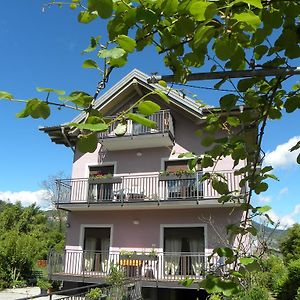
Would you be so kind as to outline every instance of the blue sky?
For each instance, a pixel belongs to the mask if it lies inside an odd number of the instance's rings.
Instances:
[[[46,0],[29,0],[13,2],[9,0],[5,5],[5,14],[3,13],[0,22],[1,53],[0,58],[1,73],[0,90],[10,91],[17,99],[26,99],[42,96],[34,89],[38,86],[62,89],[68,93],[74,90],[82,90],[93,94],[99,77],[98,71],[82,69],[81,65],[83,61],[90,57],[81,55],[81,51],[88,46],[90,36],[105,35],[105,23],[79,24],[76,19],[77,13],[66,8],[61,9],[52,7],[42,13],[42,7]],[[40,183],[50,175],[63,171],[66,175],[70,174],[72,163],[72,153],[70,149],[52,144],[46,135],[37,130],[38,126],[50,126],[71,120],[78,113],[68,110],[58,111],[54,108],[51,116],[48,120],[18,119],[14,115],[22,109],[22,104],[0,101],[0,123],[2,128],[0,154],[1,159],[0,198],[13,200],[20,199],[26,204],[36,201],[42,206],[46,204],[40,201],[42,195]],[[299,186],[300,170],[291,154],[287,151],[291,144],[290,140],[295,137],[300,136],[300,111],[285,117],[279,122],[271,122],[266,129],[266,137],[264,143],[264,149],[267,154],[267,160],[273,162],[276,167],[274,172],[280,177],[280,182],[270,182],[270,190],[256,198],[256,203],[263,205],[267,204],[273,207],[271,214],[275,219],[281,218],[283,225],[289,225],[296,221],[300,223],[300,190]],[[146,73],[157,72],[164,74],[170,72],[164,68],[162,61],[155,56],[153,49],[149,48],[144,53],[136,53],[131,56],[127,66],[112,73],[108,87],[114,84],[133,68],[137,68]],[[208,99],[212,103],[218,99],[219,93],[202,90],[196,90],[200,99]],[[213,86],[213,83],[192,83],[192,84]],[[299,81],[299,76],[294,76],[292,80]],[[299,59],[296,65],[300,65]]]

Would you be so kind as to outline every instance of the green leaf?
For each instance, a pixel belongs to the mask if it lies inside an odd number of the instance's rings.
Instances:
[[[268,188],[268,184],[264,182],[262,182],[256,185],[254,190],[256,194],[260,194],[262,192],[266,191]]]
[[[75,127],[82,130],[86,130],[98,132],[102,132],[108,130],[108,125],[105,123],[94,123],[96,124],[88,123],[71,123],[67,126]]]
[[[96,12],[82,11],[81,11],[78,16],[78,22],[87,24],[88,23],[89,23],[94,20],[98,17],[98,14]]]
[[[237,284],[235,282],[222,280],[221,278],[213,275],[208,274],[205,279],[201,281],[200,286],[200,287],[205,289],[208,293],[220,293],[227,297],[230,297],[238,292]]]
[[[121,137],[119,136],[124,136],[126,134],[127,130],[127,123],[119,123],[114,131],[115,135]]]
[[[232,249],[227,247],[220,247],[222,248],[218,248],[217,247],[216,252],[220,257],[232,257],[234,254]]]
[[[83,68],[94,68],[98,69],[99,67],[98,65],[94,60],[88,59],[89,60],[85,60],[82,65]]]
[[[245,3],[261,9],[263,8],[261,1],[262,0],[237,0],[233,1],[231,4],[230,2],[230,6],[231,6],[238,3]]]
[[[135,122],[143,125],[150,128],[156,128],[157,126],[156,122],[153,121],[146,118],[142,115],[134,113],[128,113],[127,116],[130,119]]]
[[[158,89],[155,89],[154,92],[155,93],[160,96],[161,99],[165,101],[165,102],[169,104],[170,102],[168,97],[165,93]]]
[[[255,260],[254,258],[250,257],[243,257],[239,259],[239,260],[241,264],[246,265],[253,263]]]
[[[118,59],[125,55],[126,53],[126,51],[124,49],[116,47],[117,48],[108,49],[104,49],[100,51],[99,50],[98,56],[101,58],[109,58]]]
[[[92,12],[93,11],[97,11],[98,14],[101,18],[106,19],[110,17],[111,17],[113,10],[113,1],[111,0],[88,0],[88,10]]]
[[[127,52],[133,52],[136,46],[136,41],[133,39],[125,35],[120,35],[116,38],[116,42],[119,44],[120,48],[121,48]]]
[[[205,155],[201,160],[201,164],[202,168],[212,167],[214,164],[214,163],[213,159],[209,156]]]
[[[218,8],[216,4],[211,2],[199,1],[195,1],[190,7],[190,13],[194,16],[197,21],[204,21],[212,19],[214,17],[218,10]]]
[[[252,29],[253,32],[261,23],[261,21],[258,15],[257,15],[253,12],[249,10],[247,12],[237,13],[234,14],[232,18],[250,27],[249,29]]]
[[[44,92],[51,93],[51,92],[55,93],[59,95],[64,95],[65,93],[65,91],[61,90],[54,89],[50,88],[44,88],[38,87],[35,89],[39,92]]]
[[[99,36],[95,38],[93,37],[91,37],[90,44],[86,49],[82,51],[83,55],[85,53],[89,53],[95,50],[96,50],[98,42],[99,42],[100,38],[100,36]]]
[[[84,135],[80,135],[78,140],[76,144],[76,148],[82,153],[84,153],[88,152],[92,153],[96,150],[98,142],[97,134],[95,133],[91,133],[93,134]]]
[[[30,116],[35,119],[40,118],[46,119],[49,117],[50,113],[50,109],[48,104],[43,101],[40,100],[36,98],[35,99],[29,100],[26,105],[25,109],[16,115],[19,118],[24,118]]]
[[[161,107],[157,104],[152,101],[146,100],[148,101],[143,101],[139,103],[138,108],[139,112],[144,115],[147,116],[151,115],[159,111],[160,111]]]
[[[159,79],[158,84],[165,88],[167,87],[167,83],[165,81],[161,80],[160,81]]]
[[[194,283],[194,279],[187,277],[184,279],[179,281],[179,283],[185,287],[189,287],[190,286]]]
[[[233,127],[236,127],[240,125],[241,123],[239,118],[234,116],[230,116],[226,118],[228,119],[226,120],[229,125]]]
[[[115,58],[117,59],[112,58],[109,60],[109,64],[112,66],[116,67],[120,67],[124,66],[127,62],[127,56],[125,55],[119,58]]]
[[[71,102],[81,107],[85,107],[85,108],[89,106],[93,100],[93,97],[88,94],[88,93],[81,91],[75,91],[69,94],[71,95],[68,96],[63,96],[58,98],[62,101],[64,101]]]
[[[294,95],[296,96],[292,96],[288,98],[287,99],[284,104],[284,108],[285,108],[287,113],[289,113],[293,112],[297,109],[300,108],[300,95]]]
[[[256,208],[258,212],[263,213],[265,213],[271,210],[272,208],[270,206],[266,205],[267,206],[258,207]]]
[[[255,47],[254,51],[255,57],[255,59],[259,60],[260,59],[268,52],[269,48],[265,45],[260,45],[256,47]]]
[[[215,141],[215,137],[213,136],[208,136],[204,137],[201,141],[201,144],[206,147],[208,147],[212,145]]]
[[[232,57],[237,49],[238,48],[238,44],[236,40],[232,38],[226,37],[228,36],[224,36],[220,38],[215,40],[214,46],[215,52],[218,58],[224,61],[225,61]]]
[[[4,91],[0,91],[0,99],[7,99],[12,100],[14,98],[12,94],[9,93]]]
[[[239,98],[239,97],[233,94],[229,94],[224,96],[220,99],[220,107],[225,110],[229,112],[230,111],[235,107],[236,103]]]
[[[222,195],[223,194],[228,194],[229,192],[228,188],[228,184],[226,182],[215,180],[217,179],[213,179],[212,182],[212,186],[218,193]]]
[[[162,0],[161,4],[161,8],[164,13],[164,14],[168,16],[173,14],[177,12],[178,4],[178,0]]]

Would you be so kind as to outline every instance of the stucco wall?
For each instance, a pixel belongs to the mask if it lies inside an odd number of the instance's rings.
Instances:
[[[69,219],[70,227],[68,231],[66,246],[71,248],[81,246],[83,242],[82,231],[83,224],[91,227],[103,224],[112,225],[112,237],[111,246],[121,248],[162,248],[161,241],[161,224],[207,224],[207,234],[206,238],[207,244],[207,249],[212,249],[218,246],[222,246],[223,242],[219,239],[218,235],[226,237],[226,225],[238,222],[242,214],[238,208],[234,209],[221,207],[223,208],[215,208],[211,209],[207,208],[177,209],[168,210],[164,209],[146,210],[103,211],[96,211],[74,212],[70,213]]]
[[[196,136],[196,130],[201,128],[201,125],[196,125],[195,123],[179,112],[173,111],[172,114],[174,118],[175,134],[175,145],[172,147],[164,147],[141,149],[128,150],[105,152],[102,162],[108,164],[116,161],[116,168],[115,173],[130,173],[153,172],[158,172],[162,170],[163,166],[162,161],[166,159],[176,159],[180,153],[184,153],[190,151],[199,154],[203,154],[207,149],[201,145],[201,137]],[[99,143],[97,150],[93,153],[81,154],[77,152],[74,157],[72,176],[74,178],[79,178],[88,177],[88,165],[99,165],[99,153],[101,149],[101,145]],[[215,170],[231,170],[233,167],[233,161],[228,157],[219,161]],[[219,133],[219,137],[226,133]],[[131,143],[129,139],[127,143]]]

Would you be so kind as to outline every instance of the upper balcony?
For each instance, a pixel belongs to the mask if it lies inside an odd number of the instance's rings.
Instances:
[[[127,132],[122,136],[118,136],[115,134],[115,130],[118,124],[117,122],[110,126],[107,132],[99,134],[99,138],[100,142],[106,149],[110,151],[135,149],[142,148],[146,148],[163,147],[172,146],[174,141],[174,130],[173,119],[171,114],[169,110],[163,110],[157,113],[156,113],[149,117],[150,120],[156,122],[157,126],[155,129],[150,128],[137,123],[135,123],[130,120],[127,121]],[[115,117],[111,117],[112,119]]]
[[[100,178],[65,179],[57,181],[58,193],[57,205],[62,208],[73,210],[77,210],[86,209],[91,206],[95,209],[115,209],[126,206],[142,208],[150,207],[154,207],[158,205],[165,206],[169,208],[176,207],[180,205],[187,206],[198,204],[205,206],[219,205],[218,201],[219,195],[213,188],[211,182],[207,180],[203,182],[200,181],[202,173],[187,174],[179,176],[171,175],[161,175],[157,173],[139,174],[116,174],[112,177]],[[229,191],[234,191],[236,195],[241,197],[245,194],[245,190],[239,186],[241,175],[235,175],[233,170],[228,171],[219,171],[227,181]]]

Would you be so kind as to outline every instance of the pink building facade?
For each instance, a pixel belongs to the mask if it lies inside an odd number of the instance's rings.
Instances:
[[[219,196],[209,182],[200,182],[201,175],[206,172],[221,172],[227,180],[228,188],[243,199],[246,189],[239,186],[240,177],[234,175],[233,161],[228,157],[221,159],[213,168],[197,169],[191,174],[187,174],[187,159],[178,157],[183,153],[191,152],[203,155],[207,149],[201,145],[201,138],[195,134],[204,124],[204,115],[195,102],[172,91],[169,95],[170,103],[168,107],[159,97],[149,96],[161,106],[162,110],[153,117],[158,125],[157,129],[148,129],[141,125],[128,121],[127,133],[121,137],[114,136],[114,127],[107,134],[99,134],[99,143],[95,152],[82,154],[75,147],[78,131],[68,128],[62,133],[61,126],[42,128],[55,143],[74,147],[75,151],[72,170],[72,178],[58,181],[58,207],[69,211],[66,245],[64,253],[53,253],[51,259],[51,274],[53,278],[81,282],[94,282],[105,281],[112,265],[117,265],[125,269],[128,276],[141,279],[145,286],[162,285],[169,281],[178,286],[178,280],[189,276],[199,281],[203,279],[206,273],[215,270],[220,262],[216,259],[209,260],[209,256],[215,247],[228,246],[225,226],[240,222],[243,213],[236,204],[221,205],[218,201]],[[133,70],[99,99],[94,106],[105,115],[113,116],[136,101],[143,95],[160,86],[147,83],[147,76],[137,70]],[[182,172],[182,176],[172,177],[178,170]],[[78,116],[75,121],[80,121],[84,116]],[[227,132],[219,132],[220,137]]]

